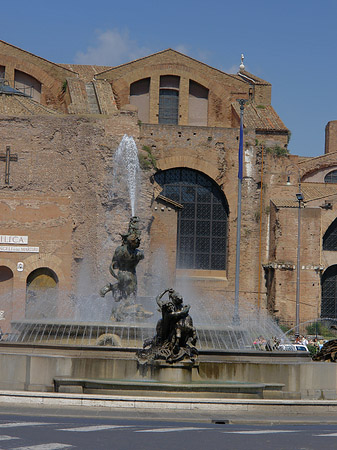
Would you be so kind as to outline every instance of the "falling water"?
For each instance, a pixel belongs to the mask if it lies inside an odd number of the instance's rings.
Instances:
[[[140,168],[138,156],[138,150],[135,142],[132,136],[129,136],[125,134],[122,139],[115,154],[114,163],[114,178],[118,183],[122,182],[126,182],[130,200],[131,210],[131,216],[135,215],[137,194]]]

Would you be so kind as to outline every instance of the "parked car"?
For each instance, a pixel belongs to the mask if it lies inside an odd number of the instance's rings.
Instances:
[[[280,346],[279,344],[278,350],[283,351],[300,351],[309,352],[309,351],[306,345],[302,344],[281,344]]]

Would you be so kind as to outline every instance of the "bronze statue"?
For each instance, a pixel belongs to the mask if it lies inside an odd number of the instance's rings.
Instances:
[[[122,321],[130,315],[137,319],[143,319],[153,314],[144,310],[141,305],[135,304],[137,293],[137,284],[136,267],[141,260],[145,258],[143,251],[138,249],[140,242],[140,231],[138,225],[139,219],[135,216],[130,219],[128,234],[121,234],[122,240],[122,245],[118,246],[115,251],[109,269],[112,276],[118,281],[114,284],[108,283],[98,291],[103,298],[107,293],[111,291],[113,297],[116,302],[121,302],[120,306],[112,311],[111,320]]]
[[[145,340],[143,347],[138,353],[139,360],[148,362],[152,360],[164,360],[170,363],[176,362],[187,359],[193,362],[198,354],[198,352],[195,346],[197,340],[196,329],[194,328],[191,316],[189,315],[190,305],[183,305],[183,298],[179,293],[172,289],[166,289],[155,298],[163,317],[157,322],[156,329],[156,335],[151,339]],[[162,300],[163,296],[168,293],[168,299]]]

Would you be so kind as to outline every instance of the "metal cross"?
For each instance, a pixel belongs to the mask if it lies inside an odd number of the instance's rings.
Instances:
[[[11,154],[10,146],[6,146],[6,154],[0,154],[0,161],[4,161],[6,162],[5,173],[5,184],[9,184],[10,170],[10,161],[18,161],[18,157],[17,154]]]

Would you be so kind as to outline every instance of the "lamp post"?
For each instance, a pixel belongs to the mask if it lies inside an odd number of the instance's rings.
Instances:
[[[298,226],[297,249],[297,267],[296,290],[296,321],[295,336],[298,337],[299,335],[300,311],[300,262],[301,240],[301,204],[303,200],[303,196],[301,190],[301,185],[299,181],[299,191],[296,195],[298,202]]]
[[[295,328],[295,336],[297,337],[299,336],[300,314],[300,265],[301,243],[301,211],[302,203],[304,198],[301,189],[301,173],[299,168],[295,165],[290,165],[298,170],[298,193],[296,193],[296,197],[298,202],[298,222],[297,245],[297,254],[296,277],[296,299]],[[290,172],[288,172],[287,184],[290,185]]]
[[[241,228],[241,207],[242,189],[243,167],[243,124],[244,106],[247,100],[243,99],[238,99],[240,107],[240,131],[239,150],[238,161],[239,159],[238,180],[238,187],[237,210],[237,223],[236,246],[236,255],[235,278],[235,289],[234,306],[233,325],[240,325],[239,304],[239,283],[240,261],[240,250]]]

